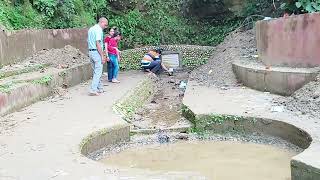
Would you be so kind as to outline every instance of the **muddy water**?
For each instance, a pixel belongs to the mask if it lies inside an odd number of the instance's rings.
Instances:
[[[171,171],[200,173],[209,179],[216,180],[290,180],[290,160],[296,153],[266,145],[248,143],[234,142],[177,142],[179,143],[160,145],[152,145],[141,147],[138,149],[129,149],[101,160],[103,163],[121,168],[137,168],[160,171],[167,172]]]

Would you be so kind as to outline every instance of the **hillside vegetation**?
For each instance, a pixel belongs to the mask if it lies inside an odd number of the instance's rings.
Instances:
[[[188,44],[214,46],[221,42],[227,34],[238,26],[246,16],[270,9],[272,6],[270,2],[266,3],[261,0],[217,0],[213,1],[199,0],[0,0],[0,24],[9,30],[32,28],[40,29],[45,28],[64,28],[87,27],[93,25],[99,17],[106,16],[110,21],[110,26],[116,26],[120,27],[124,35],[124,39],[122,43],[122,48],[129,48],[140,47],[146,45],[171,44]]]

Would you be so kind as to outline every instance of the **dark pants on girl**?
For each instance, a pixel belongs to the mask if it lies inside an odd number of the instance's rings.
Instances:
[[[146,70],[148,69],[152,72],[156,74],[160,73],[162,69],[161,62],[162,61],[156,60],[154,61],[153,61],[147,66],[143,66],[143,69]]]

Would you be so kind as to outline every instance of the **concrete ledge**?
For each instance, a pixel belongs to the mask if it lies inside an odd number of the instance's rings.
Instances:
[[[43,84],[31,82],[27,82],[21,83],[16,87],[8,93],[0,93],[0,116],[2,116],[15,111],[32,104],[37,101],[48,96],[52,95],[53,89],[59,87],[69,87],[73,86],[90,79],[92,75],[91,63],[86,63],[71,68],[59,71],[49,74],[44,74],[44,76],[49,76],[53,78],[47,84]]]
[[[192,127],[188,126],[182,126],[180,127],[174,127],[161,129],[162,131],[167,133],[174,132],[186,132]],[[138,130],[131,130],[131,133],[139,134],[143,134],[147,135],[149,134],[153,134],[157,133],[158,129],[142,129]]]
[[[117,114],[121,116],[121,118],[127,121],[128,122],[130,122],[132,117],[138,108],[142,107],[146,102],[152,98],[155,92],[155,79],[154,79],[150,77],[146,77],[145,79],[140,82],[139,83],[133,90],[127,93],[127,94],[114,104],[113,109]]]
[[[271,67],[271,69],[266,69],[266,66],[259,64],[246,64],[239,61],[232,64],[233,70],[236,75],[237,79],[245,85],[249,87],[260,91],[269,92],[276,94],[288,96],[294,93],[298,89],[309,82],[315,79],[319,71],[319,68],[298,68],[276,67]]]
[[[263,134],[281,138],[299,147],[304,149],[308,148],[312,141],[311,136],[307,132],[292,125],[284,122],[270,119],[253,117],[247,116],[235,116],[225,115],[213,114],[211,115],[196,115],[196,119],[195,121],[198,126],[203,126],[199,122],[211,123],[209,125],[205,125],[204,129],[219,133],[225,133],[233,131],[237,133],[252,133]]]
[[[130,139],[130,128],[129,124],[122,124],[124,125],[119,125],[109,128],[104,129],[97,132],[95,132],[84,138],[81,144],[80,145],[80,150],[82,155],[87,156],[87,155],[105,147],[116,144],[122,142],[129,141]]]
[[[155,90],[154,79],[147,76],[141,80],[133,90],[129,91],[121,98],[114,104],[112,108],[114,112],[121,116],[122,119],[130,122],[130,118],[137,108],[140,108],[153,94]],[[103,129],[93,133],[89,135],[83,139],[80,145],[80,150],[82,155],[87,156],[91,153],[108,146],[122,142],[130,140],[130,123],[126,123],[122,125],[116,125],[110,128]]]

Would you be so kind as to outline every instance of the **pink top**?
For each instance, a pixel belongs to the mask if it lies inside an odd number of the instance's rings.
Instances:
[[[117,50],[114,48],[118,48],[118,41],[114,38],[110,38],[107,43],[108,43],[108,53],[110,54],[117,55]],[[106,40],[108,38],[107,36]]]
[[[111,36],[109,34],[104,40],[105,43],[109,43],[109,42],[111,38]]]

